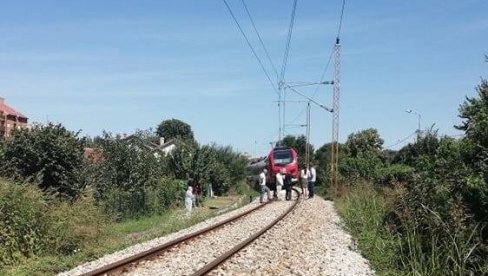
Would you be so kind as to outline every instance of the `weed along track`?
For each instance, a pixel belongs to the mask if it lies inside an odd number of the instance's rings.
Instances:
[[[175,239],[150,249],[83,274],[82,275],[180,275],[203,275],[209,272],[252,242],[277,223],[294,209],[300,200],[278,201],[259,205],[253,208],[205,228]],[[295,190],[297,200],[300,194]]]

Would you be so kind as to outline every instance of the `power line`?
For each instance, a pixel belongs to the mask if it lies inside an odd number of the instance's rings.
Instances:
[[[231,9],[226,0],[223,0],[223,1],[232,17],[238,28],[241,33],[245,39],[253,54],[259,63],[268,80],[276,93],[279,95],[279,93],[270,77],[263,64],[261,60],[255,51],[253,47],[248,38],[244,32]]]
[[[287,38],[287,41],[285,45],[285,49],[282,66],[281,71],[280,81],[283,86],[286,68],[288,59],[290,46],[294,23],[296,10],[297,0],[294,0],[290,22]]]
[[[336,37],[339,38],[340,36],[342,25],[344,12],[345,4],[345,0],[343,0],[342,5],[341,14],[338,28],[337,35]]]
[[[417,134],[417,131],[415,131],[404,138],[400,140],[397,141],[397,143],[390,145],[386,147],[383,148],[385,149],[391,149],[393,147],[403,143],[416,134]]]
[[[329,68],[330,64],[334,51],[335,45],[335,41],[331,48],[329,58],[328,56],[327,62],[322,72],[319,83],[323,82],[325,75]],[[339,38],[341,33],[343,18],[345,6],[345,0],[343,0],[342,3],[341,13],[339,21],[338,26],[336,37],[337,38]],[[317,86],[314,91],[311,98],[315,99],[316,96],[318,92],[319,86]],[[304,107],[301,113],[305,112],[305,108]]]
[[[342,3],[341,13],[338,25],[336,36],[336,41],[340,36],[340,35],[342,27],[343,18],[345,6],[345,0],[343,0]],[[322,82],[329,67],[334,50],[335,42],[334,44],[331,48],[330,54],[327,62],[322,73],[321,77],[319,82]],[[318,92],[319,87],[316,87],[316,88],[312,97],[313,98],[315,97],[317,92]]]
[[[256,26],[249,10],[245,2],[245,0],[241,0],[242,3],[250,20],[255,31],[258,37],[262,47],[273,69],[278,80],[278,76],[279,78],[278,72],[269,54],[261,36]]]

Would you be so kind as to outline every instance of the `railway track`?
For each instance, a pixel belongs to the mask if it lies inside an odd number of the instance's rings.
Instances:
[[[150,269],[157,264],[161,266],[159,269],[173,275],[204,275],[212,270],[252,242],[272,227],[294,209],[297,204],[300,195],[298,190],[294,189],[297,200],[290,202],[282,201],[271,204],[262,204],[254,208],[208,227],[160,245],[151,249],[83,274],[87,276],[98,275],[146,274],[150,275],[155,273],[158,268],[151,272]],[[211,258],[194,266],[191,263],[194,259],[192,254],[206,254],[205,249],[217,248],[222,246],[227,247],[224,251],[221,247],[219,253],[207,253]],[[278,217],[266,222],[265,227],[260,226],[256,219],[269,212],[274,213],[279,213]],[[185,264],[190,263],[190,267],[184,267],[179,271],[168,272],[168,263],[176,261]],[[238,243],[229,248],[229,244],[221,241],[226,239],[224,237],[219,239],[218,235],[228,235],[235,233],[235,237],[230,240],[238,240]],[[196,248],[200,248],[201,252],[194,252]],[[241,225],[252,225],[247,228]],[[287,208],[283,212],[283,205]],[[177,253],[180,251],[188,253]],[[183,256],[180,260],[179,254]],[[251,235],[248,233],[255,233]]]

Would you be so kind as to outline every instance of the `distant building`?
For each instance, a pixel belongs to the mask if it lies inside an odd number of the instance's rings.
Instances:
[[[83,155],[86,161],[92,164],[96,164],[100,163],[103,159],[103,154],[101,150],[96,148],[86,147],[85,146]]]
[[[136,144],[135,141],[137,140],[142,141],[141,145],[142,147],[138,149],[144,150],[148,152],[151,152],[154,156],[158,158],[166,155],[175,149],[176,145],[174,138],[168,141],[167,141],[162,137],[159,138],[159,143],[155,143],[150,141],[144,140],[142,140],[139,136],[135,135],[130,135],[122,138],[120,139],[124,141],[127,143],[132,144]]]
[[[5,104],[5,99],[0,96],[0,137],[9,137],[13,129],[27,128],[28,119],[26,116]]]

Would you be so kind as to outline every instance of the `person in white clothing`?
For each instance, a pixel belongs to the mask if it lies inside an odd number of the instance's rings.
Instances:
[[[259,182],[261,190],[260,200],[260,204],[264,202],[264,194],[266,191],[267,195],[267,199],[270,200],[271,196],[270,194],[270,190],[266,185],[266,179],[267,169],[263,169],[259,176]]]
[[[194,196],[192,191],[192,187],[190,186],[188,186],[188,188],[185,194],[185,200],[186,216],[189,217],[192,211],[193,201]]]
[[[308,195],[308,180],[310,176],[310,173],[308,167],[306,168],[308,169],[302,169],[300,173],[301,183],[301,187],[303,198],[307,197]]]
[[[284,169],[281,169],[276,175],[276,192],[275,196],[277,200],[280,200],[280,196],[279,195],[283,186],[283,177],[284,177],[282,173]]]

